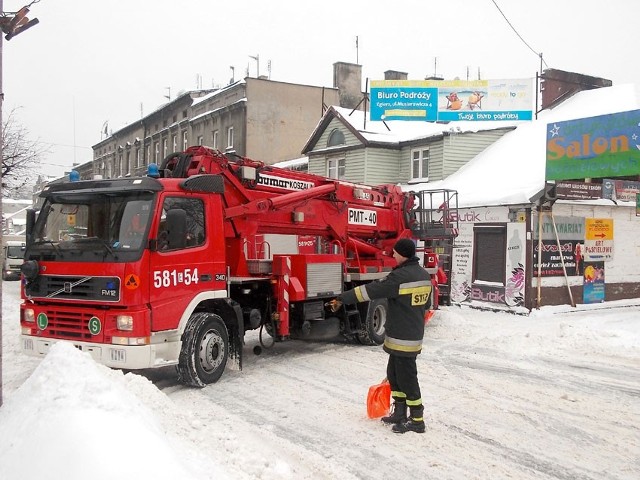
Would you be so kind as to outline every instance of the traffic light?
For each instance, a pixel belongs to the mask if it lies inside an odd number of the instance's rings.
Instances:
[[[40,21],[36,18],[30,20],[26,15],[29,11],[28,7],[25,6],[18,11],[13,17],[5,16],[0,18],[0,30],[5,33],[5,39],[9,40],[20,33],[35,25]]]

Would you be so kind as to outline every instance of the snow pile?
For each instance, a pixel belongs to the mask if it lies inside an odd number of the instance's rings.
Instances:
[[[189,479],[203,478],[202,473],[192,471],[186,449],[177,439],[166,434],[167,420],[172,418],[173,405],[150,381],[143,377],[114,370],[95,363],[88,354],[81,352],[68,343],[57,343],[22,386],[8,399],[0,412],[1,435],[0,440],[0,478],[6,479],[13,478],[10,472],[19,472],[22,479],[50,478],[53,472],[64,472],[65,480],[104,479]],[[232,478],[219,469],[215,478]],[[152,412],[161,412],[165,417],[165,425]],[[36,454],[38,461],[29,461]],[[87,471],[87,465],[91,465],[91,471]]]

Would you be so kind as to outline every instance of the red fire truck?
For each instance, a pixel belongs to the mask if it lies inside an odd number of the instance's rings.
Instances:
[[[187,385],[202,386],[218,381],[230,356],[241,365],[245,331],[263,329],[277,342],[293,339],[314,339],[342,336],[364,344],[381,344],[388,305],[381,299],[334,313],[324,304],[343,290],[384,277],[394,265],[391,250],[397,239],[428,230],[420,221],[426,206],[416,207],[416,196],[394,185],[366,186],[274,167],[200,146],[167,157],[159,168],[150,168],[149,176],[68,182],[50,185],[41,192],[44,202],[37,216],[33,210],[27,215],[27,249],[22,270],[21,340],[24,353],[43,356],[55,341],[66,340],[109,367],[134,370],[177,364],[178,378]],[[264,234],[316,238],[315,253],[272,253]],[[435,255],[426,254],[427,266],[435,272]]]

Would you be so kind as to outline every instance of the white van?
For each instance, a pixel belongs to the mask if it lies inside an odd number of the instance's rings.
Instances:
[[[2,276],[2,280],[9,280],[11,279],[20,280],[20,268],[23,262],[26,246],[25,242],[12,240],[3,241],[3,255]]]

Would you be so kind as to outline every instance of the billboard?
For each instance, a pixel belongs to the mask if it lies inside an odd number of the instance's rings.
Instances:
[[[640,109],[625,112],[554,123],[547,125],[546,161],[546,180],[566,180],[586,178],[600,178],[640,175]]]
[[[517,79],[515,80],[479,80],[473,81],[451,80],[426,80],[422,81],[408,80],[375,80],[371,82],[370,103],[370,117],[372,121],[387,120],[447,121],[512,121],[532,119],[533,94],[533,79]]]

